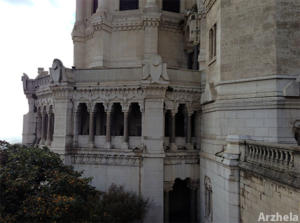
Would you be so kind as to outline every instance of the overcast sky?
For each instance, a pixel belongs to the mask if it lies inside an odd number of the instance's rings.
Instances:
[[[37,77],[37,67],[44,67],[47,71],[51,65],[54,58],[58,58],[62,60],[65,66],[71,67],[73,62],[73,48],[71,34],[75,18],[75,0],[0,0],[0,27],[1,31],[0,38],[0,100],[1,104],[0,109],[0,139],[4,139],[9,140],[17,138],[21,139],[23,120],[23,114],[28,113],[28,105],[23,91],[21,79],[23,73],[25,73],[31,78]]]

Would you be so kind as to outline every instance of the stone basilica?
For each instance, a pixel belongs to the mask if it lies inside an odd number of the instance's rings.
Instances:
[[[49,72],[40,67],[36,79],[29,79],[25,73],[22,78],[24,91],[29,103],[29,112],[24,116],[23,131],[23,143],[30,145],[46,145],[61,156],[65,163],[83,171],[85,176],[93,177],[92,183],[98,190],[107,190],[111,184],[123,185],[127,189],[152,200],[145,222],[150,223],[182,223],[211,222],[220,223],[257,222],[261,213],[300,216],[300,149],[297,145],[300,140],[300,0],[76,0],[76,21],[72,34],[74,46],[74,67],[66,68],[60,60],[55,59]]]

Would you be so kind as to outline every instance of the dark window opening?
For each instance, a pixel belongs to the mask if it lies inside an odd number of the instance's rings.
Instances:
[[[175,136],[178,137],[185,137],[186,135],[186,114],[185,105],[181,104],[179,107],[178,111],[175,117],[176,126],[175,129]]]
[[[121,103],[115,103],[113,106],[111,121],[111,136],[123,136],[124,124],[124,113],[122,112],[122,108],[120,104]]]
[[[195,113],[194,113],[191,118],[191,137],[196,137],[195,125],[196,117]]]
[[[92,9],[94,15],[95,12],[96,14],[96,12],[98,8],[98,0],[93,0],[93,11]]]
[[[174,12],[179,13],[180,11],[180,0],[163,0],[163,10],[166,11]]]
[[[134,10],[139,8],[139,0],[120,0],[120,11],[129,10]]]
[[[171,118],[172,120],[171,112],[168,110],[165,114],[165,137],[170,137],[171,135],[171,128],[172,122]]]
[[[211,29],[210,28],[209,35],[209,56],[210,60],[214,59],[216,57],[217,37],[217,26],[215,23]]]
[[[189,179],[184,180],[176,179],[173,188],[174,189],[168,193],[170,193],[169,208],[170,208],[169,212],[169,222],[172,223],[180,223],[187,222],[185,223],[193,222],[191,221],[193,217],[191,214],[191,190],[189,187]]]
[[[142,130],[142,115],[138,103],[132,103],[130,109],[129,118],[128,116],[129,122],[128,121],[129,132],[129,136],[141,136]]]
[[[106,135],[106,113],[103,104],[98,104],[100,103],[96,104],[96,107],[95,112],[96,110],[95,116],[95,120],[94,131],[96,136],[101,136]]]
[[[86,104],[80,104],[79,107],[79,113],[78,117],[79,119],[78,134],[81,135],[88,135],[89,133],[89,112],[88,112]]]

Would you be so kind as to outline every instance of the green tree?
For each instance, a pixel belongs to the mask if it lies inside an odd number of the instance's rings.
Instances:
[[[37,222],[50,223],[85,223],[89,222],[118,223],[141,222],[146,213],[148,205],[148,201],[139,196],[134,193],[124,191],[123,187],[112,185],[107,193],[103,193],[98,191],[93,187],[89,185],[91,178],[83,178],[80,172],[74,171],[72,167],[65,166],[58,155],[52,152],[47,148],[28,147],[21,145],[11,145],[4,141],[0,141],[0,222],[7,223],[33,223]]]
[[[0,222],[28,222],[32,223],[37,222],[93,222],[97,215],[95,212],[95,204],[99,203],[100,193],[95,188],[89,185],[91,178],[82,178],[81,173],[74,171],[71,167],[65,166],[57,154],[52,152],[47,148],[42,148],[29,147],[18,145],[10,145],[2,141],[0,145]]]
[[[141,196],[138,196],[134,193],[125,191],[123,187],[121,186],[112,185],[109,189],[107,193],[104,193],[101,197],[101,202],[100,202],[97,210],[99,214],[99,221],[103,223],[125,223],[140,222],[143,220],[148,208],[149,204],[148,200],[143,199]]]

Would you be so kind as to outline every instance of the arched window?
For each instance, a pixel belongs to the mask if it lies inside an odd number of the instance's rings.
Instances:
[[[120,11],[127,10],[134,10],[139,8],[139,0],[120,0]]]
[[[180,0],[163,0],[163,10],[166,11],[174,12],[179,13],[180,11]]]
[[[95,12],[96,14],[96,12],[98,8],[98,0],[93,0],[93,11],[92,9],[94,15]]]
[[[141,136],[142,129],[142,115],[138,103],[132,103],[130,107],[129,120],[129,136]]]
[[[88,135],[89,133],[89,112],[88,112],[86,104],[82,103],[79,105],[78,112],[79,110],[78,119],[79,117],[78,134],[81,135]]]
[[[184,104],[180,104],[178,111],[175,117],[175,123],[176,121],[175,128],[175,132],[176,137],[186,137],[186,108]]]
[[[113,105],[111,121],[111,136],[123,136],[124,132],[123,133],[124,127],[124,114],[122,111],[122,107],[120,103],[114,103]]]
[[[106,135],[106,113],[104,107],[102,103],[97,103],[96,106],[95,120],[95,124],[94,127],[95,127],[94,131],[96,136],[105,135]]]

